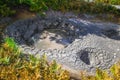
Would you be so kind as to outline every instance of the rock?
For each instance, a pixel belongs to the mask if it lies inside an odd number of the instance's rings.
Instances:
[[[7,22],[7,24],[12,22],[12,19],[9,17],[5,17],[0,19],[0,24],[6,24]]]
[[[24,35],[24,39],[27,40],[34,34],[37,27],[37,26],[33,24],[34,25],[30,25],[27,29],[26,33]]]
[[[119,31],[118,31],[114,29],[109,29],[107,30],[103,30],[103,34],[110,38],[115,39],[120,39],[120,35]]]

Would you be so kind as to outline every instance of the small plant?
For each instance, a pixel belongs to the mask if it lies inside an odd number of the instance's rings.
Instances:
[[[13,52],[14,50],[15,52],[16,54],[18,49],[19,50],[17,45],[14,40],[15,39],[9,38],[5,38],[5,41],[4,46],[7,47],[11,48]]]

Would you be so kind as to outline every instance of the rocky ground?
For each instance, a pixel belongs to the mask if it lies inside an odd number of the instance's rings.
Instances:
[[[63,66],[63,68],[67,69],[68,70],[72,72],[70,73],[76,74],[80,72],[78,71],[85,70],[90,73],[94,74],[94,72],[96,68],[97,67],[101,69],[109,69],[111,65],[112,65],[117,62],[120,58],[120,25],[108,22],[101,22],[93,21],[88,17],[93,17],[91,16],[85,15],[87,16],[81,18],[71,13],[62,14],[59,12],[46,12],[47,16],[43,17],[37,16],[33,18],[16,21],[16,22],[8,26],[5,31],[6,35],[10,37],[13,37],[18,44],[19,44],[21,48],[24,53],[29,53],[34,55],[37,57],[39,57],[45,53],[46,53],[47,57],[48,57],[48,61],[50,61],[54,59]]]

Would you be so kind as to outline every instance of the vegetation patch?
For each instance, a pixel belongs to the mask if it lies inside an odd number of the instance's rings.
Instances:
[[[110,4],[116,5],[120,5],[120,0],[95,0],[96,2],[100,2]]]
[[[84,80],[120,80],[120,62],[118,63],[113,65],[110,69],[110,73],[106,72],[107,71],[103,71],[99,69],[96,70],[96,72],[95,76],[86,76],[85,73],[81,73],[81,79]]]
[[[26,55],[22,53],[21,52],[18,48],[18,47],[14,41],[10,38],[6,38],[4,43],[0,46],[0,80],[12,80],[10,79],[15,80],[69,80],[70,76],[69,78],[69,73],[66,71],[61,69],[60,65],[58,65],[54,60],[52,63],[48,63],[45,55],[39,59],[36,58],[32,55]]]
[[[16,12],[16,8],[19,9],[22,5],[24,8],[28,8],[31,11],[38,12],[36,13],[41,13],[46,10],[50,9],[64,11],[62,12],[68,11],[72,11],[82,13],[98,13],[96,14],[100,13],[98,14],[103,13],[110,13],[119,15],[120,13],[120,11],[115,8],[116,7],[111,6],[108,4],[103,4],[101,1],[105,2],[103,1],[105,0],[98,1],[100,0],[93,2],[86,2],[83,0],[48,0],[50,1],[46,0],[16,0],[12,1],[8,0],[1,0],[0,3],[0,15],[3,16],[8,16],[14,14]],[[118,0],[117,2],[119,2]]]

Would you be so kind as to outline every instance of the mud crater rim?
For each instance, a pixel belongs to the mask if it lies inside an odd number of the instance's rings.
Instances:
[[[5,31],[9,37],[13,37],[18,44],[21,45],[26,45],[30,47],[35,47],[41,49],[61,49],[65,48],[75,40],[78,36],[77,36],[75,27],[77,28],[79,28],[69,22],[69,19],[60,17],[58,18],[53,18],[55,17],[51,18],[52,17],[44,18],[36,18],[36,17],[32,19],[27,19],[18,21],[7,27],[6,31]]]

